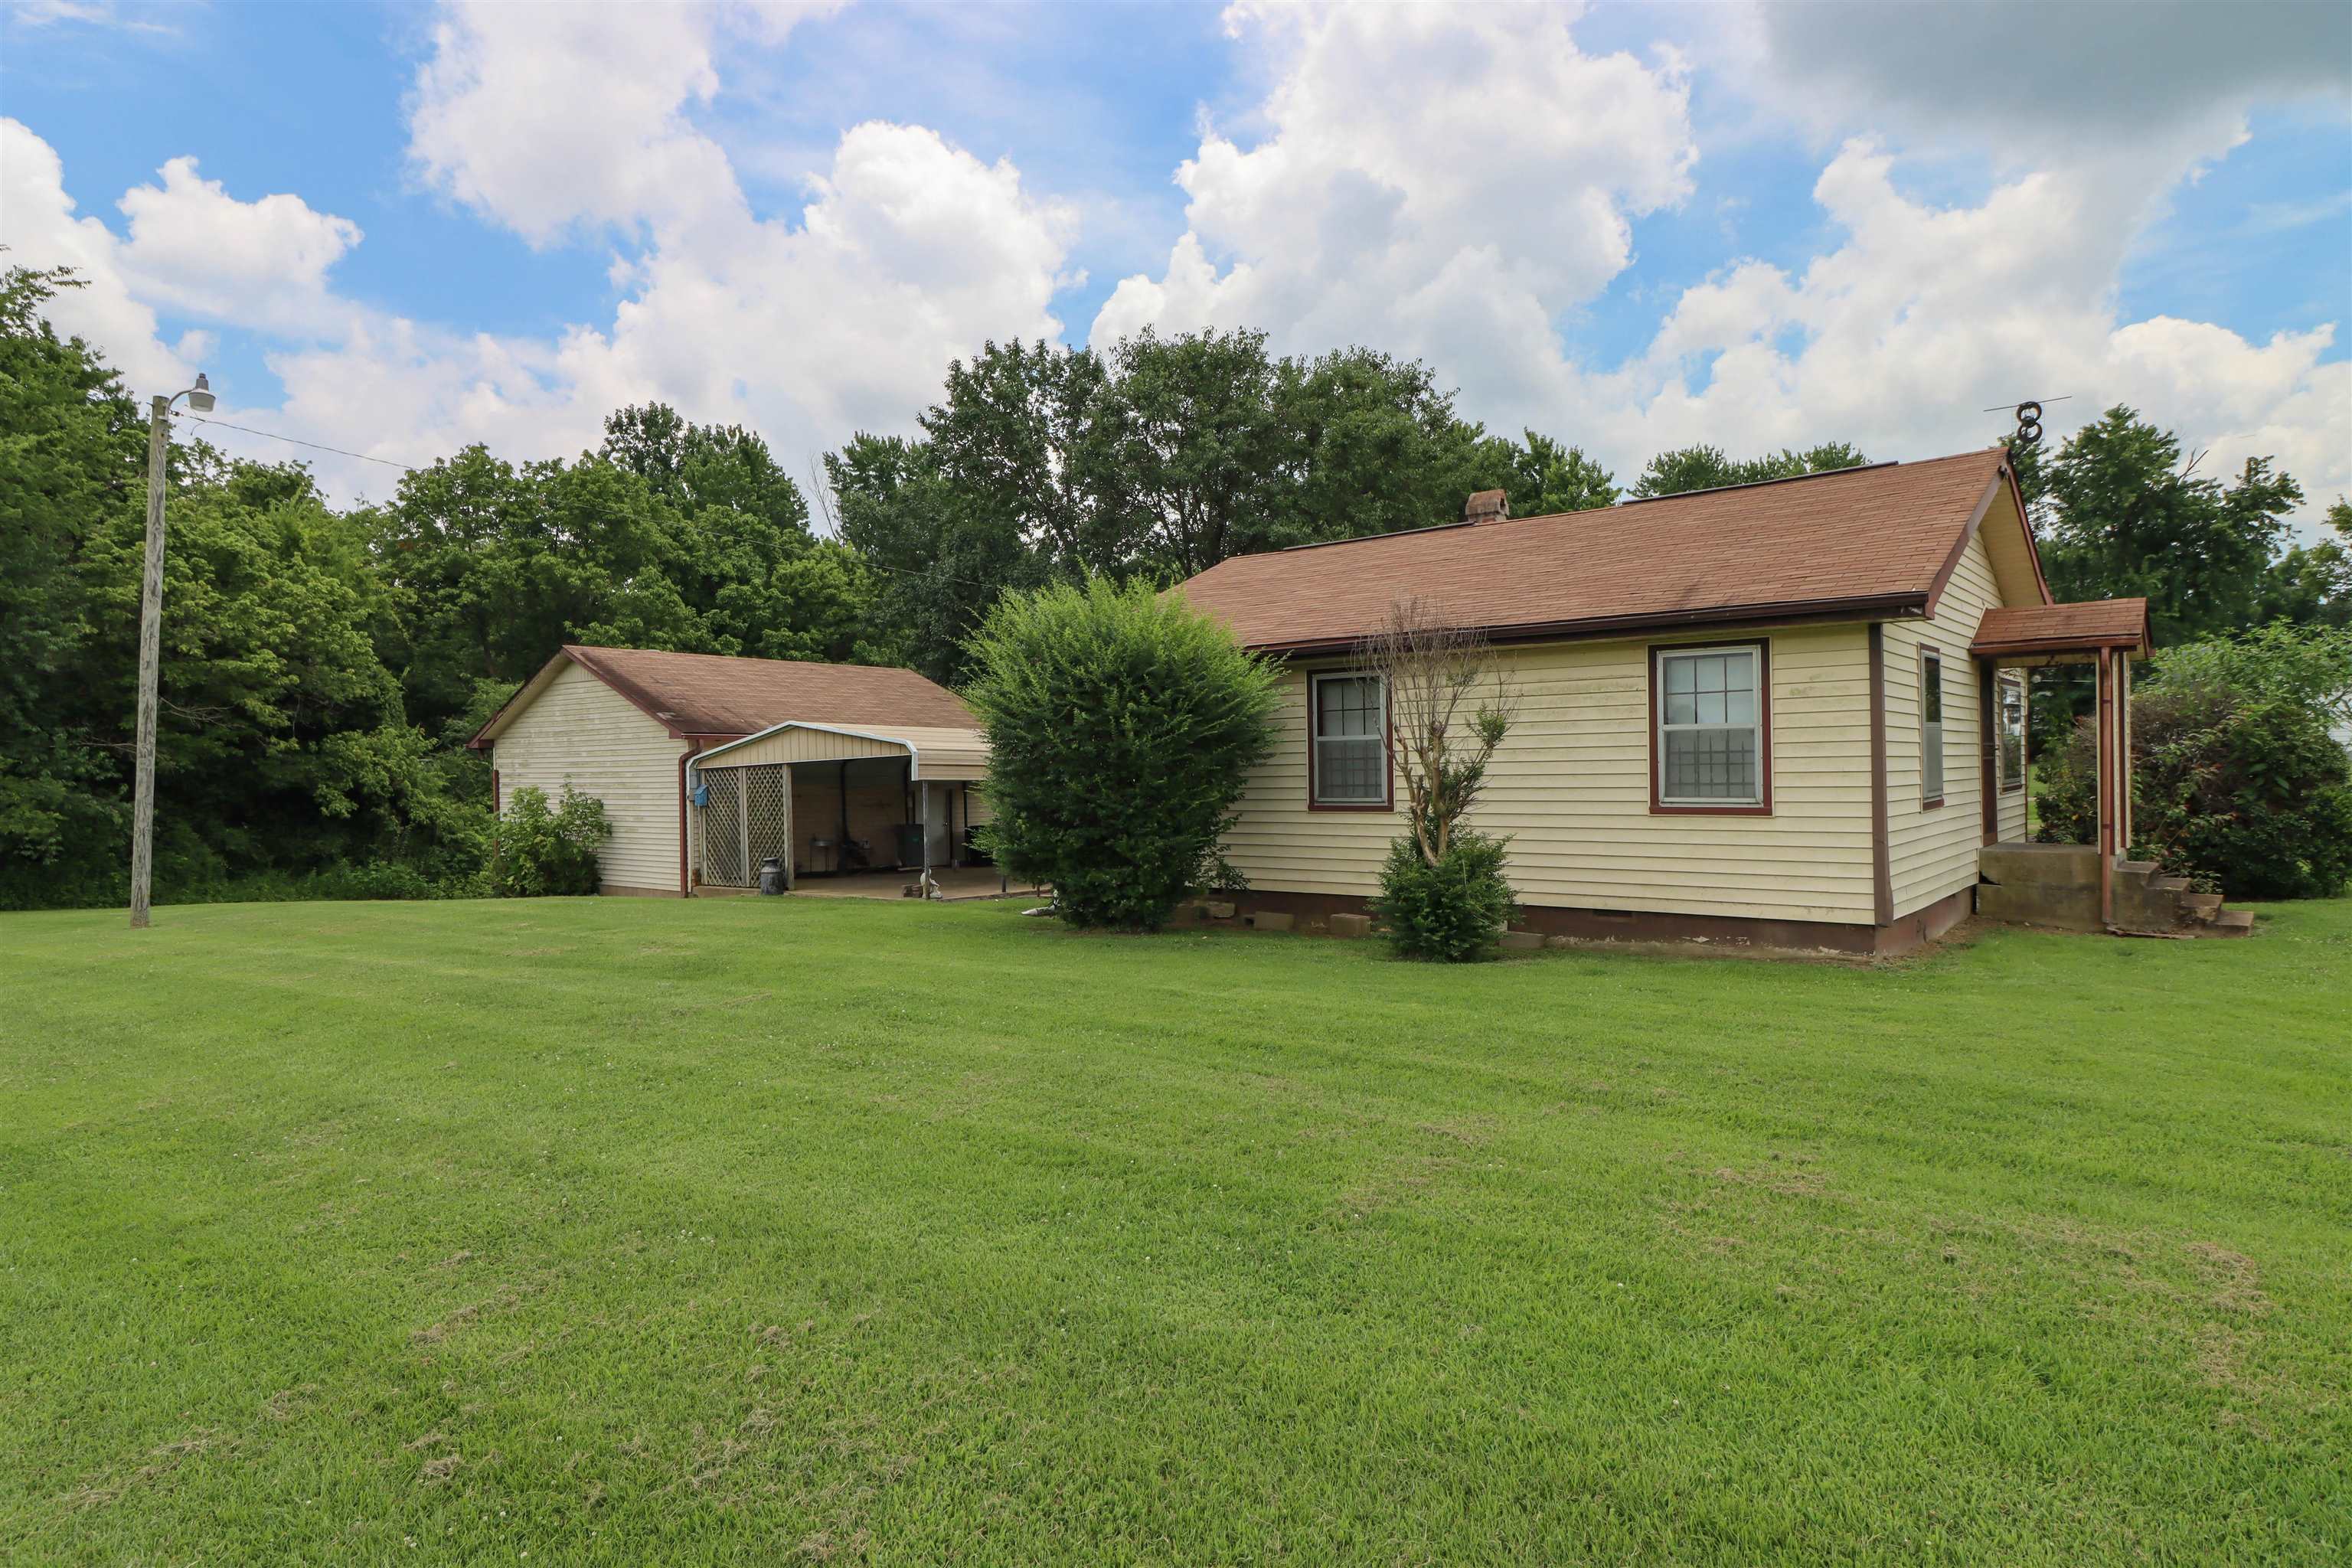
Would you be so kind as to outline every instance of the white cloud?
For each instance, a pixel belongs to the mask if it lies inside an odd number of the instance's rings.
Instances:
[[[800,16],[830,9],[828,4],[716,6],[709,4],[513,5],[469,1],[444,5],[434,33],[434,51],[417,74],[411,110],[411,158],[428,184],[541,246],[580,225],[631,226],[739,212],[742,200],[724,151],[690,123],[688,109],[709,100],[720,87],[713,55],[719,37],[748,33],[777,43]]]
[[[41,268],[61,266],[74,268],[84,286],[61,291],[48,303],[47,317],[60,333],[79,335],[102,347],[134,393],[150,394],[186,386],[194,374],[185,359],[160,342],[154,308],[135,295],[122,267],[121,243],[99,218],[74,216],[78,205],[65,189],[62,163],[52,148],[18,121],[0,117],[0,244],[8,247],[5,262]]]
[[[277,193],[248,203],[229,195],[220,182],[200,179],[194,157],[169,160],[161,170],[162,184],[133,186],[117,204],[128,219],[128,238],[121,257],[141,296],[185,313],[275,330],[320,330],[343,312],[329,296],[327,270],[363,237],[358,226],[344,218],[313,210],[299,196]]]
[[[1533,396],[1558,363],[1550,320],[1593,297],[1632,260],[1631,219],[1684,197],[1695,155],[1680,63],[1580,53],[1568,28],[1574,11],[1559,7],[1275,7],[1245,4],[1227,11],[1229,31],[1283,60],[1283,73],[1263,107],[1265,134],[1248,148],[1213,126],[1175,177],[1188,195],[1187,226],[1160,277],[1125,279],[1097,317],[1092,336],[1101,342],[1141,327],[1265,326],[1282,348],[1319,348],[1356,340],[1456,365],[1474,359],[1490,393]]]
[[[416,461],[480,440],[509,458],[564,455],[596,443],[604,416],[625,404],[663,399],[698,421],[740,421],[761,431],[793,471],[859,427],[902,431],[938,393],[947,362],[992,336],[1056,337],[1062,329],[1048,309],[1067,247],[1066,216],[1028,195],[1010,164],[985,165],[928,130],[874,122],[850,129],[797,220],[699,225],[693,246],[658,246],[631,267],[632,290],[606,328],[576,327],[553,342],[450,334],[401,321],[373,321],[341,342],[271,356],[286,391],[284,428],[299,434],[376,430],[370,454]]]

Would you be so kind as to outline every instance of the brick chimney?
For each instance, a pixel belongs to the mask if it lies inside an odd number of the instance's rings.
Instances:
[[[1473,492],[1468,496],[1464,511],[1464,520],[1473,525],[1505,521],[1509,517],[1507,491],[1498,489]]]

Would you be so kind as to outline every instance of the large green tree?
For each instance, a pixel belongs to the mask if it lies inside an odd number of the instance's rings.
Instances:
[[[2145,595],[2160,645],[2254,625],[2261,612],[2273,562],[2303,490],[2266,458],[2249,458],[2231,484],[2195,472],[2175,434],[2158,428],[2127,406],[2117,405],[2069,438],[2058,453],[2038,458],[2036,479],[2042,521],[2042,559],[2052,590],[2060,601]]]
[[[92,733],[97,719],[79,687],[81,647],[92,632],[82,563],[92,541],[111,522],[138,512],[143,499],[144,420],[109,367],[79,338],[59,339],[41,315],[42,306],[60,289],[80,286],[69,272],[10,267],[0,277],[0,862],[30,879],[70,850],[110,834],[119,816],[112,790],[120,758],[104,744],[121,732],[112,720]]]
[[[2327,510],[2326,523],[2335,536],[2288,549],[2273,566],[2263,587],[2262,616],[2309,625],[2340,627],[2352,626],[2352,502],[2340,498]]]
[[[827,459],[827,476],[839,501],[841,536],[876,574],[876,618],[889,647],[934,677],[954,679],[967,668],[962,645],[1002,590],[1091,574],[1165,584],[1235,554],[1428,525],[1457,518],[1469,491],[1506,487],[1522,514],[1608,504],[1617,495],[1610,475],[1579,451],[1529,430],[1523,443],[1492,437],[1462,417],[1425,365],[1355,347],[1308,359],[1272,356],[1263,332],[1145,333],[1097,351],[998,343],[950,366],[942,401],[923,414],[920,442],[861,436]]]
[[[854,553],[873,589],[870,636],[878,652],[950,685],[959,684],[969,670],[965,643],[1003,590],[1043,584],[1052,573],[1051,555],[1025,538],[1020,519],[1003,507],[973,498],[942,476],[929,443],[861,434],[825,459],[827,478],[835,496],[841,543]]]
[[[1787,449],[1743,460],[1731,459],[1720,447],[1703,444],[1661,453],[1652,458],[1630,492],[1635,499],[1647,499],[1731,485],[1751,483],[1860,467],[1869,461],[1860,450],[1844,442],[1825,442],[1801,451]]]

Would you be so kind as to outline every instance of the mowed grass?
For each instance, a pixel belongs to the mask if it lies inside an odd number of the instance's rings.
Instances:
[[[0,920],[0,1558],[31,1561],[1072,1563],[2347,1562],[2352,1547],[2352,903],[2274,907],[2249,942],[2120,942],[1995,930],[1929,960],[1878,968],[1559,953],[1454,970],[1398,964],[1367,944],[1251,935],[1078,936],[1001,905],[617,900],[169,908],[141,935],[110,911]]]

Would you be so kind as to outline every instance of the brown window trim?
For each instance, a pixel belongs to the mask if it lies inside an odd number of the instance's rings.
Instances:
[[[1387,813],[1394,811],[1394,761],[1392,698],[1386,681],[1378,671],[1353,667],[1306,671],[1306,735],[1307,749],[1307,809],[1318,812]],[[1315,683],[1323,679],[1365,678],[1381,679],[1383,701],[1383,795],[1379,802],[1325,802],[1318,799],[1318,701]]]
[[[1995,674],[1994,742],[1999,793],[2003,795],[2021,794],[2026,790],[2028,771],[2026,754],[2030,721],[2026,679],[2021,671],[2001,671]],[[2020,740],[2019,765],[2013,778],[2000,773],[1999,762],[2005,723],[2001,700],[2003,686],[2014,686],[2019,689],[2021,722]]]
[[[1948,802],[1950,760],[1947,747],[1941,758],[1944,774],[1945,791],[1932,796],[1926,795],[1925,753],[1925,738],[1927,731],[1927,664],[1932,658],[1936,664],[1939,709],[1948,710],[1948,702],[1943,690],[1944,655],[1938,645],[1921,643],[1917,649],[1916,715],[1919,731],[1918,756],[1921,773],[1920,810],[1942,809]],[[1937,721],[1938,731],[1946,741],[1949,739],[1947,717],[1939,716]]]
[[[1773,815],[1769,637],[1724,639],[1716,637],[1647,646],[1648,686],[1649,811],[1652,815],[1767,816]],[[1666,803],[1662,797],[1664,751],[1660,739],[1663,718],[1660,673],[1664,654],[1707,648],[1755,651],[1757,658],[1759,802],[1751,804],[1702,805]]]

